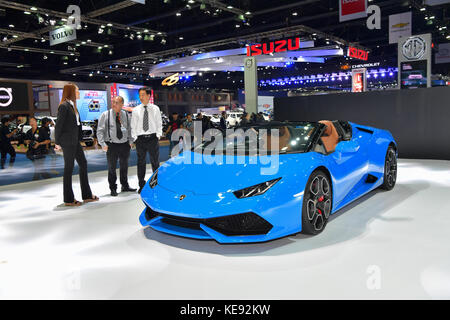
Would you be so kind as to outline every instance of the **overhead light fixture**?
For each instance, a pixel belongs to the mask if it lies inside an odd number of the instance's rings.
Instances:
[[[114,25],[110,23],[107,24],[108,27],[112,27]]]
[[[32,12],[26,11],[24,11],[24,14],[30,15],[31,13]]]
[[[293,16],[297,16],[299,14],[297,12],[293,12],[292,14]]]
[[[178,16],[181,16],[181,14],[182,13],[178,12],[177,11],[176,16],[180,17]]]
[[[15,26],[12,24],[9,25],[10,28],[14,28]]]
[[[35,11],[37,11],[37,8],[35,7],[31,7],[30,10]]]

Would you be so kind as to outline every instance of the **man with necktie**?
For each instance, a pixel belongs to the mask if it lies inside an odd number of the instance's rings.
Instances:
[[[117,196],[117,177],[116,173],[117,165],[119,159],[120,171],[121,192],[135,192],[137,189],[130,188],[128,182],[128,163],[133,140],[131,133],[131,118],[125,110],[121,110],[124,104],[124,99],[118,95],[112,102],[112,109],[104,112],[99,119],[97,130],[97,135],[98,141],[102,148],[107,153],[108,167],[108,181],[111,192],[111,196]]]
[[[133,109],[131,123],[131,130],[133,141],[135,141],[138,159],[139,194],[141,192],[146,182],[145,178],[146,168],[146,155],[149,153],[151,165],[154,173],[159,167],[159,139],[162,135],[162,119],[159,107],[150,103],[151,95],[151,88],[147,87],[142,87],[139,91],[139,95],[141,104]]]

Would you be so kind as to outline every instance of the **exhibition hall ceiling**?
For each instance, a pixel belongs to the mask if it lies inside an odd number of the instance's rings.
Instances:
[[[368,3],[380,6],[382,13],[381,30],[368,30],[365,18],[339,23],[339,2],[335,0],[274,1],[270,0],[147,0],[145,5],[132,1],[82,0],[72,1],[50,0],[34,0],[6,1],[0,0],[0,77],[35,79],[36,78],[87,81],[120,81],[152,84],[156,81],[149,78],[148,70],[154,65],[172,59],[185,57],[202,52],[235,49],[257,41],[269,41],[295,35],[314,40],[316,46],[339,45],[340,39],[370,50],[370,60],[396,66],[396,45],[389,45],[388,19],[391,14],[413,11],[413,34],[431,32],[435,43],[449,42],[450,38],[450,13],[449,4],[424,8],[423,1],[373,0]],[[66,24],[68,5],[78,5],[81,10],[81,29],[77,30],[75,40],[50,46],[48,32]],[[238,86],[243,77],[242,71],[223,74],[222,81]],[[320,69],[333,71],[339,66],[346,63],[344,58],[334,58],[321,65]],[[294,63],[299,70],[320,68],[306,63]],[[449,74],[448,65],[437,66],[436,72]],[[265,32],[278,30],[269,36]],[[310,33],[304,30],[311,27]]]

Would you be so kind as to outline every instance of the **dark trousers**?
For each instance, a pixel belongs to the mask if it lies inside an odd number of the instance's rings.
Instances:
[[[117,167],[117,162],[119,159],[120,171],[120,182],[123,188],[128,187],[128,164],[130,153],[130,143],[107,143],[108,147],[107,155],[108,165],[108,178],[109,186],[111,190],[117,190],[117,183],[116,185],[117,177],[116,171]]]
[[[10,166],[12,166],[15,161],[16,153],[14,147],[9,142],[7,143],[3,143],[0,145],[1,153],[1,168],[3,169],[6,162],[7,154],[11,155],[10,156]]]
[[[79,173],[82,195],[83,200],[92,198],[92,193],[89,184],[88,179],[87,162],[82,148],[79,142],[77,145],[71,145],[61,146],[63,150],[64,160],[64,176],[63,181],[64,203],[70,203],[74,201],[74,196],[72,186],[72,176],[74,165],[74,161],[76,160],[78,164],[79,168]]]
[[[138,171],[139,187],[143,188],[146,182],[145,178],[146,168],[146,156],[149,152],[150,160],[153,172],[155,172],[159,167],[159,142],[155,133],[149,137],[139,136],[136,142],[136,148],[138,160]]]

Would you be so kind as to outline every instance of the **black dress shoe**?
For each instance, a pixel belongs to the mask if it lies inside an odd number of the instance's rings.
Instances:
[[[136,192],[137,190],[138,189],[132,188],[131,189],[128,185],[127,187],[122,187],[121,192]]]
[[[115,197],[119,195],[118,194],[116,190],[111,190],[111,196]]]

